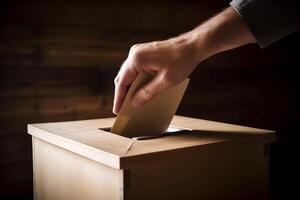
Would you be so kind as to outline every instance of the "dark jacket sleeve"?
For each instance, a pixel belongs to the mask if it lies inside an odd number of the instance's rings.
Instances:
[[[298,1],[296,0],[235,0],[231,0],[230,4],[239,14],[243,18],[249,29],[256,39],[260,46],[262,48],[266,47],[276,41],[296,31],[300,28],[300,22]]]

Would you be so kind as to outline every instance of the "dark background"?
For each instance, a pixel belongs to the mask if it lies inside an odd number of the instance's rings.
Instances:
[[[228,5],[229,1],[215,0],[199,1],[93,1],[89,0],[73,1],[62,0],[32,1],[11,0],[0,3],[0,16],[0,199],[11,198],[32,199],[32,173],[31,138],[26,133],[26,124],[30,123],[86,119],[112,116],[113,80],[122,62],[126,58],[129,48],[135,43],[166,39],[191,29]],[[278,143],[271,145],[271,186],[274,199],[287,199],[296,189],[296,165],[298,158],[296,152],[299,117],[298,113],[299,91],[299,48],[300,40],[299,33],[295,33],[261,51],[257,44],[249,45],[214,56],[201,63],[191,77],[191,82],[177,114],[207,119],[274,130],[278,131]]]

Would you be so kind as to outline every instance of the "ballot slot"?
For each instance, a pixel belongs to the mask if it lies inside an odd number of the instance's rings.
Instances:
[[[131,103],[131,100],[135,92],[141,87],[148,82],[152,80],[153,76],[152,74],[145,73],[141,73],[134,81],[130,87],[125,98],[120,110],[119,111],[113,124],[111,132],[120,135],[130,138],[141,140],[146,139],[161,137],[162,134],[170,124],[174,116],[182,98],[187,87],[190,79],[186,79],[180,83],[163,91],[158,94],[150,101],[137,108],[133,107]],[[166,134],[170,134],[168,130]]]
[[[131,137],[131,139],[136,140],[146,140],[159,138],[164,137],[175,135],[183,134],[188,133],[193,131],[192,129],[170,125],[167,130],[168,131],[158,134],[156,133],[152,135],[147,135]],[[105,131],[107,132],[111,132],[111,128],[113,127],[106,127],[102,128],[99,128],[99,130]]]

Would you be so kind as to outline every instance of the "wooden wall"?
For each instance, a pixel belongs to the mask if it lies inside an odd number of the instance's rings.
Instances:
[[[113,95],[113,79],[126,56],[130,46],[136,43],[164,39],[189,30],[218,11],[227,6],[229,1],[214,0],[210,1],[121,1],[61,0],[30,1],[12,0],[2,2],[0,6],[0,156],[0,197],[9,197],[32,198],[32,176],[31,139],[26,133],[26,124],[30,123],[84,119],[113,116],[111,112]],[[193,74],[191,83],[178,112],[179,114],[276,130],[280,132],[280,141],[289,142],[295,122],[299,119],[297,114],[299,95],[298,69],[299,65],[298,54],[294,47],[299,46],[299,34],[295,34],[262,51],[257,45],[252,45],[217,55],[201,63]],[[280,156],[284,155],[277,144],[275,151],[274,166],[278,165]],[[274,167],[274,174],[281,170],[281,165]],[[278,176],[274,176],[274,180],[278,180]],[[275,184],[275,188],[282,187]]]

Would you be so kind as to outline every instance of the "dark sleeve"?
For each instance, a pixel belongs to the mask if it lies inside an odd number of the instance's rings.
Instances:
[[[249,29],[259,44],[261,48],[266,47],[276,41],[296,31],[300,28],[299,6],[296,0],[235,0],[231,0],[230,4],[239,14],[243,18]]]

